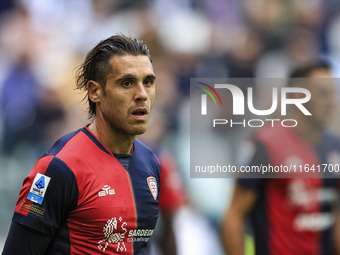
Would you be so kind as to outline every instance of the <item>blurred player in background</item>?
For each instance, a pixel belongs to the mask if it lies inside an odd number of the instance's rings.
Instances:
[[[10,230],[2,254],[145,254],[148,242],[153,233],[158,217],[158,210],[160,179],[160,165],[158,159],[151,150],[135,138],[146,131],[155,94],[155,76],[148,49],[144,42],[122,35],[116,35],[103,40],[89,52],[77,75],[77,88],[85,92],[89,105],[89,112],[92,122],[84,127],[59,139],[50,150],[39,159],[24,182],[15,210]]]
[[[255,241],[256,255],[282,254],[286,255],[307,254],[340,254],[340,228],[338,203],[339,177],[334,171],[324,176],[320,173],[316,173],[318,177],[328,177],[326,178],[311,178],[307,175],[303,178],[295,178],[291,175],[286,178],[238,178],[235,186],[231,204],[223,219],[222,233],[225,249],[228,255],[244,255],[244,235],[247,216],[250,220]],[[335,108],[336,92],[333,79],[316,79],[319,78],[331,78],[330,66],[324,60],[298,68],[291,73],[289,86],[307,88],[311,93],[311,99],[303,105],[313,114],[307,117],[297,108],[292,109],[291,116],[299,124],[293,128],[268,126],[258,129],[249,141],[253,149],[253,153],[247,163],[249,165],[269,165],[276,166],[292,164],[296,166],[306,164],[317,167],[323,164],[328,164],[332,167],[340,163],[340,142],[338,138],[326,131],[326,127],[333,118]],[[302,93],[292,93],[291,97],[298,98]],[[306,81],[294,78],[311,78]]]

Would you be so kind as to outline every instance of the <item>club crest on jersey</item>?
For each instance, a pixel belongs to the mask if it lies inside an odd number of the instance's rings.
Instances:
[[[29,200],[39,204],[43,204],[42,203],[44,197],[51,178],[42,174],[38,173],[35,177],[30,189],[30,191],[27,198]]]
[[[149,177],[148,176],[147,181],[148,185],[151,193],[154,199],[155,199],[156,201],[158,192],[157,183],[155,177],[151,177],[153,176]]]

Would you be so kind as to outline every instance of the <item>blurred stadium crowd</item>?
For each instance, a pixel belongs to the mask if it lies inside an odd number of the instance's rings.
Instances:
[[[182,178],[188,198],[186,209],[180,210],[174,223],[177,235],[179,254],[222,254],[218,234],[218,226],[221,216],[228,204],[233,183],[231,179],[190,179],[189,172],[190,155],[189,146],[189,99],[190,77],[208,78],[229,77],[241,78],[248,77],[285,77],[292,67],[323,56],[332,63],[335,76],[340,77],[340,0],[176,0],[172,1],[160,0],[48,0],[33,0],[27,1],[1,0],[0,5],[0,214],[0,251],[8,230],[14,207],[23,179],[29,172],[37,158],[60,136],[83,126],[89,122],[87,115],[87,105],[82,101],[83,95],[74,90],[75,86],[74,76],[76,68],[82,61],[85,53],[99,41],[119,32],[144,40],[150,49],[157,78],[157,93],[154,108],[157,133],[152,127],[144,139],[151,146],[161,147],[171,153]],[[233,161],[236,149],[235,134],[231,131],[226,136],[224,154]]]

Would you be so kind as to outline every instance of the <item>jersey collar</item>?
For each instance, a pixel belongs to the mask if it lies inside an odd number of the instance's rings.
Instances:
[[[100,142],[94,134],[90,131],[88,127],[91,124],[87,124],[83,129],[82,127],[82,132],[86,134],[100,149],[106,153],[107,153],[114,156],[114,155],[105,145]],[[133,155],[134,147],[134,143],[133,143],[130,155],[132,156]]]

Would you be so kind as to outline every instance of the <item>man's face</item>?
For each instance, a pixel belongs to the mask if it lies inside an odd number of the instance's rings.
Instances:
[[[98,109],[101,113],[105,122],[116,132],[129,135],[138,135],[143,133],[146,131],[155,94],[155,76],[153,67],[149,58],[144,55],[132,56],[134,55],[124,55],[122,56],[113,56],[108,63],[112,66],[112,70],[108,72],[105,92],[101,96],[100,101],[97,105]]]
[[[329,70],[325,69],[320,69],[312,72],[308,77],[308,84],[305,88],[311,92],[311,99],[306,105],[307,109],[311,112],[312,116],[310,116],[315,125],[322,127],[330,123],[332,120],[336,102],[336,93],[334,81]]]

